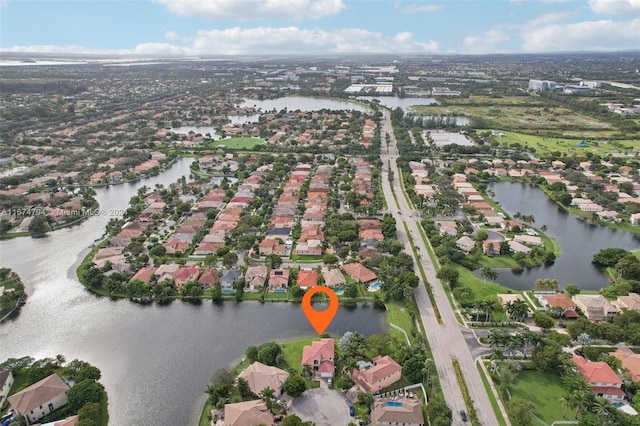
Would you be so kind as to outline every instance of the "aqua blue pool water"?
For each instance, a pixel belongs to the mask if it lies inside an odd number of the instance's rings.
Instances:
[[[386,406],[391,407],[402,407],[402,403],[400,402],[393,402],[391,401],[386,403]]]
[[[381,286],[381,283],[379,282],[377,282],[370,286],[371,291],[372,290],[379,290]]]
[[[342,295],[344,294],[344,290],[340,289],[336,290],[334,290],[334,293],[337,295]]]
[[[286,290],[284,289],[279,289],[272,291],[276,294],[282,294],[286,293]]]
[[[613,403],[613,406],[617,408],[619,408],[625,405],[624,403],[620,402],[617,402]]]

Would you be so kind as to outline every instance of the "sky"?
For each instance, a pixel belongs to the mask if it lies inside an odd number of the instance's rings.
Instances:
[[[482,0],[478,1],[362,0],[46,0],[0,0],[0,52],[21,52],[172,55],[198,56],[213,55],[397,53],[401,54],[466,54],[640,50],[640,0]]]

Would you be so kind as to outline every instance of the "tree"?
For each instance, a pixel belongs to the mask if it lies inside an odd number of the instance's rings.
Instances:
[[[553,319],[548,315],[542,312],[536,312],[533,317],[534,323],[545,331],[547,331],[553,327],[555,323]]]
[[[411,383],[418,383],[422,382],[423,376],[424,358],[417,356],[413,356],[404,363],[402,372],[406,379]]]
[[[50,230],[48,222],[45,216],[39,215],[34,216],[28,226],[29,232],[36,235],[40,235],[44,234]]]
[[[337,256],[333,254],[329,253],[327,254],[325,254],[322,259],[324,264],[330,265],[334,265],[338,263],[339,260]]]
[[[556,343],[547,339],[543,339],[534,349],[532,355],[532,360],[537,369],[543,371],[559,371],[564,361],[568,358],[568,354],[562,350],[562,348]]]
[[[582,349],[583,351],[585,346],[590,346],[592,343],[592,339],[588,333],[581,333],[577,336],[576,340],[581,346],[582,344]]]
[[[306,389],[306,383],[304,379],[298,374],[291,374],[285,382],[283,386],[284,391],[290,396],[295,398],[300,396]]]
[[[222,291],[220,283],[215,283],[212,287],[211,291],[212,301],[215,302],[219,302],[222,298]]]
[[[478,230],[476,234],[476,240],[481,242],[487,240],[489,236],[488,237],[488,233],[486,230],[480,229],[482,230]]]
[[[350,251],[350,247],[348,246],[342,246],[338,251],[338,255],[341,259],[345,260],[349,255]]]
[[[581,291],[581,289],[577,286],[573,284],[569,284],[567,285],[566,285],[564,290],[566,294],[570,297],[572,297],[580,293]]]
[[[68,391],[68,404],[71,410],[76,411],[78,410],[87,403],[94,402],[99,403],[103,397],[104,387],[99,383],[93,380],[88,379],[77,383]]]
[[[453,418],[451,409],[445,402],[441,397],[435,397],[428,402],[426,409],[427,413],[431,426],[451,426]]]
[[[296,285],[295,285],[291,287],[291,294],[293,298],[297,299],[302,298],[305,292],[302,288]]]
[[[281,354],[282,350],[278,344],[274,342],[269,342],[264,344],[263,344],[258,347],[257,360],[262,363],[267,365],[274,366],[277,364],[277,357]]]
[[[273,403],[275,398],[275,390],[267,386],[260,392],[260,398],[264,401],[266,405],[269,410],[273,407]]]
[[[238,257],[236,253],[232,252],[228,252],[223,256],[223,260],[222,262],[224,266],[228,269],[229,269],[237,263],[238,259]]]
[[[603,268],[614,266],[627,255],[631,252],[621,248],[607,248],[601,250],[592,257],[592,263],[597,266]]]
[[[78,411],[78,424],[92,425],[99,425],[101,421],[101,404],[98,402],[91,402],[83,405]]]
[[[372,393],[368,391],[359,391],[357,394],[357,399],[358,403],[362,404],[370,408],[374,401],[374,398]]]
[[[237,387],[238,391],[243,398],[251,397],[255,394],[251,391],[248,383],[246,379],[241,378],[237,378]]]
[[[353,283],[354,282],[350,282],[344,285],[344,293],[345,297],[355,298],[358,294],[358,289],[357,284]]]
[[[458,284],[459,274],[458,270],[453,266],[449,265],[445,265],[438,271],[436,277],[448,283],[451,288],[455,287]]]
[[[296,415],[290,415],[286,417],[285,417],[282,422],[282,426],[314,426],[314,423],[310,422],[304,422]]]
[[[484,281],[488,280],[491,281],[495,281],[498,277],[499,276],[498,272],[493,269],[489,267],[482,267],[480,271],[480,274]]]
[[[86,362],[75,359],[67,364],[68,365],[63,368],[62,373],[64,377],[73,379],[74,381],[79,382],[86,380],[92,380],[96,381],[100,379],[101,374],[100,370],[96,367]]]
[[[268,268],[277,269],[282,265],[282,259],[279,255],[275,254],[270,254],[265,257],[265,263]]]
[[[507,410],[509,414],[509,417],[514,424],[520,426],[528,426],[532,425],[532,419],[531,412],[533,409],[533,405],[531,401],[528,401],[517,397],[513,397],[507,404]]]
[[[257,360],[258,352],[258,348],[255,346],[250,346],[246,349],[245,354],[246,358],[248,359],[251,364]]]

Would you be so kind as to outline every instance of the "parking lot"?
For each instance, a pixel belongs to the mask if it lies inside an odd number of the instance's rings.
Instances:
[[[344,395],[337,391],[328,389],[317,388],[315,389],[307,390],[301,397],[294,399],[289,409],[289,413],[298,415],[302,420],[315,422],[316,426],[346,426],[350,421],[356,421],[349,416],[349,408],[350,404]]]

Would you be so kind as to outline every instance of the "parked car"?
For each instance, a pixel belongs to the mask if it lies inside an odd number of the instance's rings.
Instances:
[[[355,410],[354,406],[350,406],[349,408],[350,416],[353,417],[355,416]]]
[[[460,413],[461,418],[463,422],[467,422],[468,421],[468,417],[465,411],[463,410],[461,410]]]

